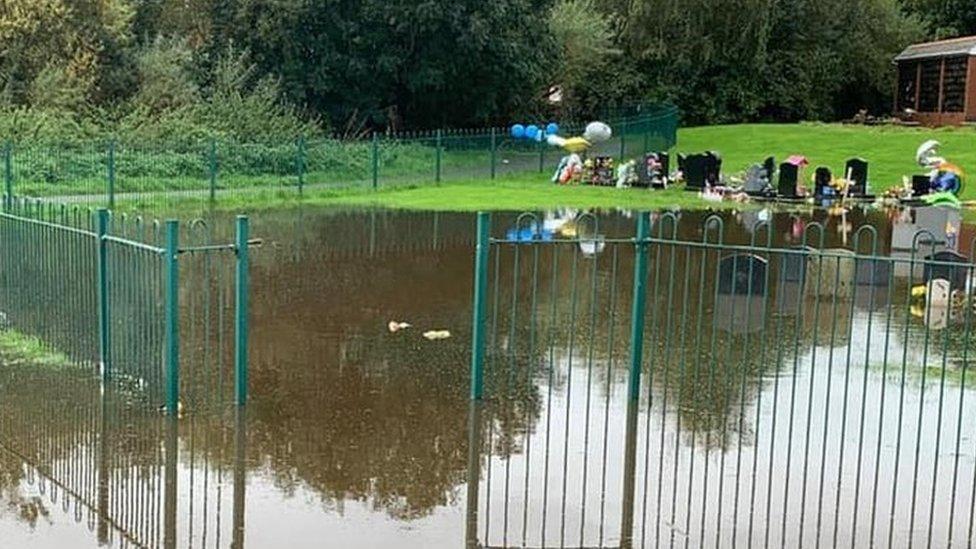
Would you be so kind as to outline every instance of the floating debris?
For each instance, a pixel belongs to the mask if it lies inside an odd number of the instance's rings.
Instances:
[[[423,336],[427,339],[432,341],[446,339],[451,337],[451,333],[447,330],[429,330],[431,331],[424,332]]]
[[[390,321],[388,324],[388,328],[391,333],[395,333],[403,329],[410,328],[412,325],[406,322]]]

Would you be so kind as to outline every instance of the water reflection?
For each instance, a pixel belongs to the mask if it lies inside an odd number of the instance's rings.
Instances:
[[[924,536],[929,507],[955,521],[936,520],[934,539],[966,538],[976,450],[959,429],[976,418],[965,375],[970,342],[966,312],[942,326],[935,308],[919,319],[908,313],[912,287],[927,277],[922,252],[913,257],[905,235],[924,225],[937,236],[924,241],[926,252],[965,251],[974,231],[951,212],[922,210],[903,214],[857,209],[836,217],[815,213],[825,231],[803,235],[803,219],[784,212],[723,212],[726,244],[766,243],[783,252],[741,251],[661,245],[649,248],[644,359],[639,399],[627,399],[633,251],[633,217],[613,213],[578,222],[573,211],[542,215],[533,227],[511,215],[495,215],[495,236],[520,241],[579,239],[551,246],[502,244],[492,260],[487,402],[473,407],[467,401],[473,225],[472,215],[298,210],[256,216],[252,230],[266,245],[252,253],[252,400],[245,417],[224,406],[221,392],[174,424],[130,406],[126,395],[104,394],[84,378],[3,365],[0,389],[0,442],[17,453],[2,452],[3,499],[17,507],[17,524],[36,524],[58,512],[49,495],[50,478],[71,489],[93,545],[266,547],[279,545],[428,546],[486,545],[652,546],[674,540],[680,544],[816,543],[820,535],[862,543],[891,534],[907,542],[910,518],[917,515],[915,536]],[[675,219],[655,214],[652,234],[699,242],[716,238],[704,230],[704,213],[684,212]],[[856,260],[849,253],[856,243],[896,262]],[[848,229],[866,223],[878,228],[873,243]],[[850,510],[873,508],[878,516],[854,524]],[[450,339],[427,341],[421,331],[450,330]],[[407,321],[414,327],[390,333],[389,320]],[[910,497],[917,487],[915,512],[899,503]],[[894,527],[882,520],[894,508]],[[31,495],[43,481],[45,497]]]

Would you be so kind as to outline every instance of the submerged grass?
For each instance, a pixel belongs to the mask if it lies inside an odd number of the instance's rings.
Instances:
[[[50,370],[57,370],[66,369],[71,366],[71,362],[67,356],[48,347],[37,337],[27,335],[12,329],[1,329],[0,334],[0,363],[7,365],[30,365]]]

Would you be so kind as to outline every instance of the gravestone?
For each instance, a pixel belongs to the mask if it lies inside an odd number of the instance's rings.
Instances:
[[[893,266],[891,261],[858,257],[856,260],[855,287],[855,305],[861,308],[871,310],[877,310],[886,306],[890,288],[889,283]]]
[[[761,295],[733,295],[719,294],[715,299],[714,322],[717,329],[733,334],[746,334],[761,331],[765,324],[765,297]]]
[[[931,178],[927,175],[914,175],[912,178],[912,196],[917,197],[929,194],[931,185]]]
[[[767,181],[771,184],[774,178],[776,169],[775,160],[774,156],[768,156],[764,161],[762,165]]]
[[[966,281],[973,266],[966,256],[950,250],[943,250],[927,257],[923,273],[923,282],[928,284],[930,280],[939,278],[948,280],[952,290],[963,289],[966,287]],[[936,265],[927,262],[929,261],[959,264],[959,266],[951,265]]]
[[[815,172],[814,183],[815,181],[815,198],[819,199],[832,196],[835,194],[834,189],[829,185],[832,180],[832,174],[829,168],[823,167],[818,167]]]
[[[686,185],[686,190],[699,191],[705,187],[706,183],[706,175],[708,159],[704,154],[695,154],[685,156],[682,169]]]
[[[669,172],[669,155],[665,152],[649,153],[645,155],[638,167],[638,181],[632,186],[646,188],[650,187],[659,188],[664,188],[667,184]]]
[[[720,184],[721,180],[721,170],[722,160],[720,154],[715,151],[707,151],[705,154],[706,159],[705,172],[705,181],[708,186],[715,186]]]
[[[722,295],[765,295],[765,285],[767,265],[767,260],[756,255],[743,253],[727,256],[721,259],[719,265],[719,282],[718,293]]]
[[[847,161],[844,174],[851,182],[849,193],[850,196],[863,196],[867,194],[868,172],[868,162],[859,158],[854,158]]]
[[[817,297],[835,296],[846,298],[851,296],[855,282],[855,254],[850,249],[825,249],[823,254],[817,253],[812,255],[807,270],[806,294]]]
[[[766,170],[762,165],[754,164],[747,169],[744,177],[743,190],[751,196],[762,196],[766,194],[769,187],[769,180],[766,175]]]
[[[798,198],[799,196],[797,189],[799,173],[799,169],[796,165],[789,163],[784,163],[780,165],[779,174],[779,179],[777,189],[779,196],[785,198]]]

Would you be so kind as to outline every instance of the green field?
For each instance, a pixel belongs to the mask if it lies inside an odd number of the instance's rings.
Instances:
[[[174,161],[163,166],[149,160],[120,165],[117,181],[118,192],[141,190],[141,196],[118,196],[117,209],[142,211],[157,216],[176,213],[182,216],[206,209],[249,211],[300,204],[313,205],[377,206],[414,209],[455,210],[511,210],[561,207],[626,208],[710,207],[716,204],[701,201],[696,194],[674,189],[659,191],[553,185],[547,180],[559,156],[558,151],[542,149],[541,153],[499,149],[496,180],[489,177],[490,158],[481,150],[466,150],[446,153],[441,157],[442,183],[434,183],[434,149],[415,144],[405,147],[393,145],[383,151],[378,190],[374,190],[362,150],[338,152],[317,151],[308,157],[318,159],[306,164],[304,193],[298,194],[297,178],[290,173],[285,153],[267,156],[247,154],[248,169],[232,170],[230,165],[222,164],[214,204],[208,203],[207,178],[158,177],[149,170],[137,179],[125,178],[139,166],[172,169],[175,175],[187,164]],[[870,161],[870,183],[875,194],[900,183],[903,176],[922,172],[913,159],[917,145],[930,138],[942,142],[942,154],[960,166],[976,170],[976,130],[969,128],[928,129],[920,128],[850,126],[835,124],[806,123],[802,124],[755,124],[681,128],[675,152],[720,151],[725,175],[741,174],[749,165],[773,154],[779,161],[792,154],[806,155],[813,165],[806,172],[806,185],[816,166],[828,166],[839,175],[847,158],[858,156]],[[64,183],[51,187],[22,185],[41,195],[96,193],[75,199],[93,206],[105,202],[104,186],[93,173],[89,184],[66,173]],[[628,139],[627,156],[640,155],[640,140]],[[963,200],[976,200],[976,182],[964,188]],[[335,154],[347,161],[325,169]],[[616,156],[624,147],[615,145],[602,152]],[[244,171],[256,173],[267,170],[265,175],[244,175]],[[184,159],[193,167],[196,160]]]
[[[805,124],[755,124],[686,128],[679,130],[677,150],[684,152],[717,151],[723,156],[723,171],[728,174],[742,172],[752,163],[760,163],[767,155],[774,155],[779,162],[792,154],[803,154],[810,160],[811,166],[806,171],[809,179],[817,166],[826,166],[841,176],[847,159],[858,156],[870,162],[869,178],[873,192],[879,193],[890,187],[901,184],[902,176],[923,173],[914,160],[916,148],[927,139],[936,139],[942,143],[941,154],[976,177],[976,128],[951,128],[935,129],[888,126],[863,126],[809,123]],[[965,200],[976,200],[976,182],[970,181],[961,197]]]

